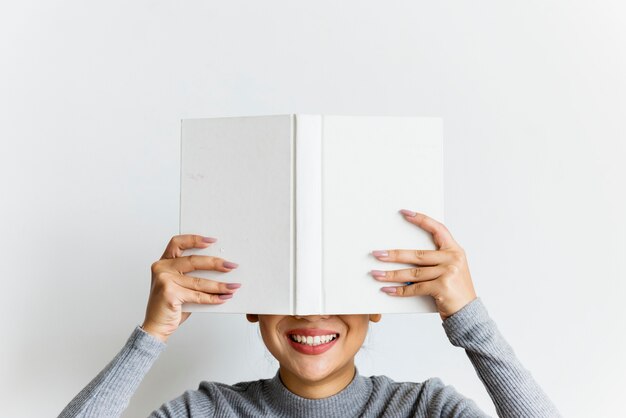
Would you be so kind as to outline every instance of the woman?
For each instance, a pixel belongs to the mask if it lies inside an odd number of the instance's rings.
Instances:
[[[273,378],[228,385],[203,381],[197,391],[188,391],[152,413],[153,417],[223,416],[372,417],[401,417],[484,416],[474,402],[464,397],[435,377],[422,383],[396,382],[384,376],[365,377],[358,373],[354,359],[365,338],[369,321],[378,322],[382,315],[319,315],[297,316],[247,314],[247,320],[259,323],[263,342],[281,366]],[[400,210],[406,220],[432,234],[437,250],[381,250],[372,252],[381,261],[414,264],[415,268],[390,271],[371,271],[373,277],[382,282],[408,282],[403,285],[385,286],[380,289],[392,297],[411,297],[426,295],[433,297],[451,343],[464,348],[493,400],[499,417],[536,417],[559,416],[557,410],[530,375],[519,362],[476,296],[464,252],[444,225],[425,215],[407,210]],[[61,413],[60,417],[91,416],[119,416],[144,376],[165,346],[168,339],[191,314],[181,312],[181,305],[186,302],[209,304],[227,303],[241,285],[191,277],[182,274],[198,270],[230,271],[238,266],[215,256],[182,256],[183,250],[191,248],[205,248],[217,240],[194,235],[182,235],[172,238],[161,259],[152,265],[152,285],[143,325],[134,330],[124,347],[105,369],[76,396]]]

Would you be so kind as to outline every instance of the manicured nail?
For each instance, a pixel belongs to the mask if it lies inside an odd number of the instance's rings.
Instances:
[[[203,237],[202,240],[203,242],[208,243],[213,243],[217,241],[217,239],[216,238],[208,237]]]
[[[227,289],[236,289],[240,287],[241,287],[241,283],[228,283],[226,286]]]
[[[371,270],[371,274],[376,277],[384,277],[386,276],[386,272],[384,271],[375,270]]]
[[[233,297],[233,294],[222,294],[218,296],[218,298],[224,300],[229,299]]]
[[[381,290],[382,291],[389,294],[393,294],[396,293],[396,288],[394,287],[382,287]]]
[[[415,212],[408,210],[404,209],[400,209],[402,210],[398,211],[404,215],[413,217],[417,214]]]
[[[223,266],[230,269],[238,267],[238,264],[233,262],[225,261],[223,264]]]
[[[385,250],[376,250],[372,252],[373,255],[377,257],[386,257],[388,256],[388,252]]]

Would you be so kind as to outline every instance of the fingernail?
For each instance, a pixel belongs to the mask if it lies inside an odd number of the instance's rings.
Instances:
[[[217,239],[216,238],[208,237],[203,237],[202,240],[203,242],[208,243],[213,243],[217,241]]]
[[[384,277],[386,276],[386,272],[384,271],[375,270],[371,270],[371,274],[376,277]]]
[[[396,293],[396,288],[394,287],[382,287],[381,290],[382,291],[386,293],[391,294]]]
[[[385,250],[376,250],[372,252],[373,255],[377,257],[386,257],[388,256],[388,252]]]
[[[218,296],[218,298],[223,300],[232,298],[233,296],[233,294],[222,294]]]
[[[223,266],[230,269],[238,267],[238,264],[233,262],[225,261],[223,264]]]
[[[228,283],[226,286],[227,289],[236,289],[240,287],[241,287],[241,283]]]
[[[404,209],[400,209],[402,210],[398,211],[404,215],[413,217],[417,214],[415,212],[408,210]]]

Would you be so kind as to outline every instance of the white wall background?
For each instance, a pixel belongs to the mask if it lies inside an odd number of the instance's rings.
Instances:
[[[0,392],[3,417],[54,416],[117,353],[134,327],[142,321],[150,282],[149,267],[177,231],[180,118],[301,112],[306,113],[443,116],[445,126],[446,224],[468,254],[476,289],[515,351],[567,417],[614,416],[622,407],[623,378],[626,374],[624,320],[626,232],[624,182],[626,94],[626,7],[621,1],[431,2],[401,1],[262,1],[148,1],[38,1],[3,2],[0,8],[0,250],[2,265],[0,300]],[[180,329],[136,393],[125,416],[142,416],[205,379],[230,383],[273,376],[276,366],[263,347],[256,327],[240,316],[196,314]],[[436,316],[387,315],[373,330],[357,361],[364,374],[386,374],[397,380],[419,381],[437,375],[494,414],[489,398],[461,349],[450,346]]]

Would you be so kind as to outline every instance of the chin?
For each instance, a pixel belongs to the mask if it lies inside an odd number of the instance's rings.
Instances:
[[[338,364],[333,364],[329,361],[325,361],[322,359],[308,358],[310,359],[294,359],[290,362],[289,369],[292,373],[298,376],[303,380],[311,382],[317,382],[325,379],[339,369],[341,368]]]

